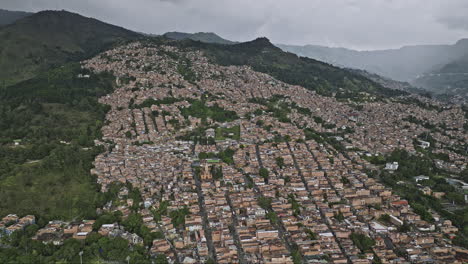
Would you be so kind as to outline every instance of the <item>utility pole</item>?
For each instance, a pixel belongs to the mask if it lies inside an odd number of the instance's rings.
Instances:
[[[83,264],[82,259],[83,251],[81,251],[79,252],[80,260],[80,264]]]

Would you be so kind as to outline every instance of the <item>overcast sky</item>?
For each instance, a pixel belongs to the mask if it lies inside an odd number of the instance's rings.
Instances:
[[[0,0],[0,8],[13,10],[36,11],[47,9],[65,9],[141,32],[160,34],[169,31],[198,32],[215,32],[223,37],[231,40],[246,41],[261,36],[267,36],[273,43],[294,44],[300,45],[311,44],[345,47],[357,49],[373,49],[396,48],[404,45],[453,43],[462,38],[468,38],[468,0]]]

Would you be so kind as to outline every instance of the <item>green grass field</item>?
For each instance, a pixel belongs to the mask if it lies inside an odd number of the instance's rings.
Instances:
[[[224,140],[228,138],[236,140],[240,140],[240,126],[233,126],[235,127],[227,128],[222,128],[220,127],[216,128],[215,133],[215,139],[218,140]]]

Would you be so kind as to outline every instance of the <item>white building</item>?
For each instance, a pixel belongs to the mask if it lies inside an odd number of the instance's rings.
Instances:
[[[398,162],[394,162],[390,163],[386,163],[385,171],[386,170],[394,171],[398,170],[399,165]]]

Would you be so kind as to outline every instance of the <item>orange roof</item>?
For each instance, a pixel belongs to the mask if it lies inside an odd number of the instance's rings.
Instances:
[[[392,202],[392,205],[408,205],[408,201],[404,200],[399,200],[401,201],[396,201]]]

